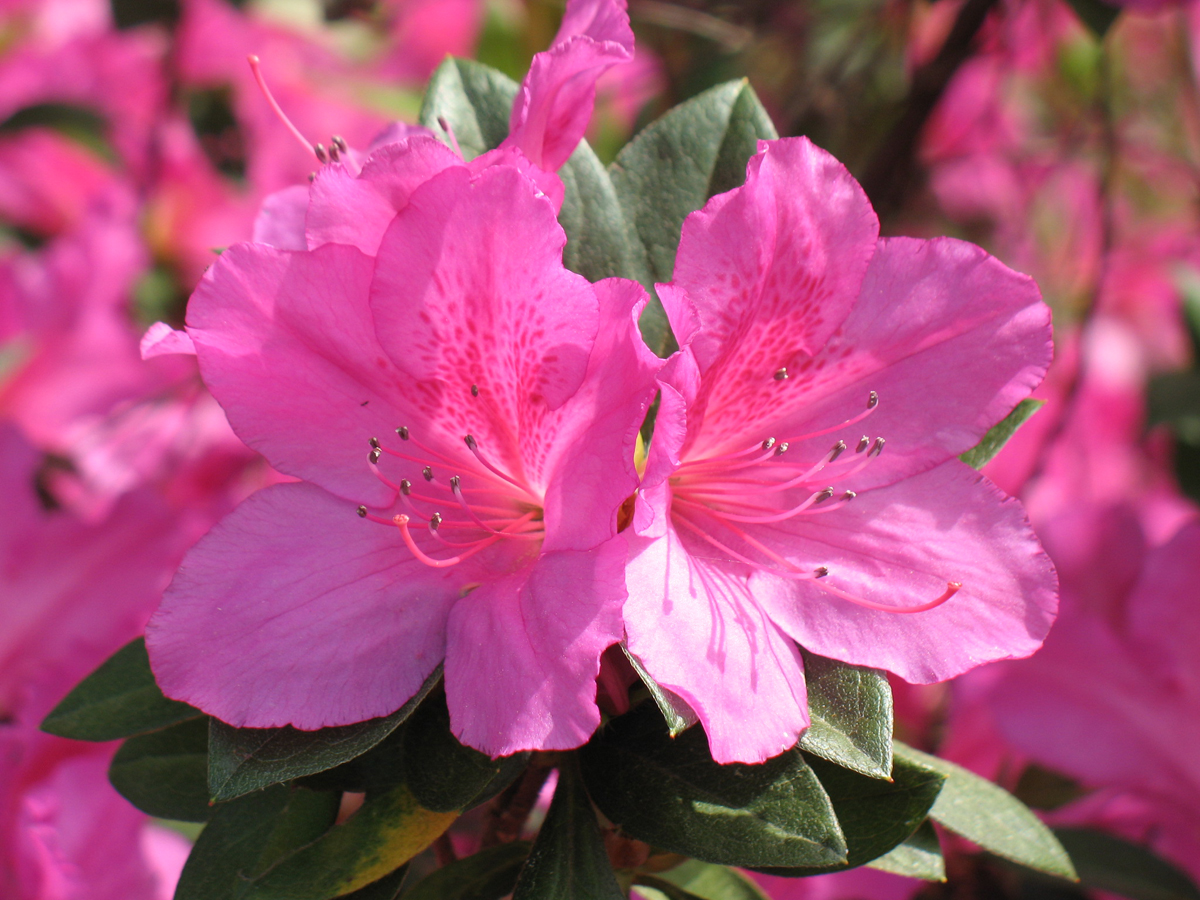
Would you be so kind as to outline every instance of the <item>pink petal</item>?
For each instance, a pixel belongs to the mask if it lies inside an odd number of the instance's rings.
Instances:
[[[730,566],[715,560],[708,545],[687,546],[673,527],[659,539],[628,538],[630,558],[626,574],[629,596],[624,608],[627,646],[657,682],[680,696],[697,712],[708,736],[711,753],[718,762],[761,762],[793,746],[809,722],[802,662],[795,644],[759,609],[749,590],[748,568]]]
[[[312,252],[289,252],[243,243],[227,249],[205,277],[189,302],[188,326],[196,345],[204,381],[224,408],[236,433],[280,471],[318,484],[337,495],[376,507],[392,502],[392,493],[368,469],[369,438],[388,434],[408,417],[404,399],[409,383],[388,360],[376,338],[367,301],[373,261],[353,248],[330,244]]]
[[[249,497],[191,550],[147,628],[147,643],[156,677],[167,696],[186,701],[237,727],[295,726],[303,730],[352,723],[393,712],[412,696],[444,656],[446,618],[466,578],[479,576],[462,568],[434,569],[420,564],[405,550],[396,531],[356,517],[353,505],[309,484],[290,483],[268,487]]]
[[[272,193],[264,199],[254,223],[252,241],[262,243],[284,250],[306,250],[305,226],[310,190],[306,185],[295,185]]]
[[[139,347],[141,358],[147,360],[158,356],[179,354],[188,355],[196,355],[196,351],[193,341],[186,331],[176,330],[166,323],[160,321],[152,324],[147,330],[141,339]]]
[[[761,573],[753,578],[752,593],[775,622],[803,646],[819,654],[854,664],[884,668],[915,684],[943,681],[984,663],[1028,656],[1040,647],[1057,610],[1057,579],[1053,566],[1037,542],[1019,502],[1005,496],[974,470],[955,460],[891,486],[864,492],[843,508],[822,516],[798,516],[775,527],[756,526],[751,534],[804,570],[828,565],[830,575],[818,582],[789,580]],[[949,582],[961,582],[961,589],[941,606],[915,614],[892,613],[865,608],[821,589],[824,583],[867,601],[903,609],[927,603],[943,595]]]
[[[524,571],[480,586],[456,605],[450,616],[445,677],[453,730],[462,742],[495,756],[531,749],[572,749],[586,742],[601,720],[595,697],[601,653],[621,638],[621,604],[624,598],[624,546],[614,540],[591,552],[549,552]]]
[[[689,439],[693,447],[709,447],[777,417],[781,391],[791,386],[772,377],[781,367],[790,371],[821,348],[849,313],[876,245],[878,222],[862,189],[839,162],[803,137],[764,142],[748,164],[746,185],[716,197],[685,220],[672,283],[683,288],[701,324],[690,345],[706,383],[699,402],[705,409],[705,422]],[[688,311],[674,291],[663,298],[673,327],[683,327]]]

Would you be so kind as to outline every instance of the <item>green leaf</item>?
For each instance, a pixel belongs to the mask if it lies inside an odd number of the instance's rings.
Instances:
[[[809,761],[831,800],[848,847],[846,860],[843,864],[804,869],[770,870],[773,874],[803,876],[844,870],[868,863],[890,852],[913,834],[927,817],[942,788],[944,777],[938,773],[898,758],[894,763],[891,782],[868,777],[819,759]]]
[[[1100,0],[1067,0],[1083,24],[1099,39],[1103,39],[1120,14],[1122,8]]]
[[[213,718],[209,733],[209,762],[208,779],[212,797],[219,801],[235,798],[268,786],[330,769],[357,757],[377,745],[407,719],[440,680],[442,671],[440,665],[426,680],[419,691],[397,711],[388,716],[355,724],[306,732],[289,727],[269,729],[237,729]]]
[[[672,885],[704,900],[767,900],[767,895],[750,879],[731,868],[695,860],[691,860],[658,875],[655,880]]]
[[[494,796],[515,779],[527,765],[528,753],[494,760],[479,751],[461,744],[450,731],[450,719],[444,695],[439,691],[415,712],[407,725],[404,738],[403,765],[404,779],[419,803],[426,808],[438,812],[461,811],[472,807]]]
[[[408,863],[395,870],[395,871],[372,883],[349,894],[342,895],[340,900],[395,900],[400,895],[403,884],[408,871]]]
[[[997,455],[1003,447],[1026,421],[1044,405],[1046,401],[1029,398],[1025,398],[1007,416],[988,431],[978,445],[960,456],[961,461],[974,468],[979,469]]]
[[[387,792],[368,796],[360,809],[347,821],[328,830],[317,839],[287,856],[252,881],[244,896],[246,900],[325,900],[358,890],[388,875],[423,850],[447,829],[457,817],[457,813],[436,813],[421,807],[406,786],[400,785]]]
[[[1192,879],[1184,872],[1143,846],[1131,843],[1113,835],[1090,829],[1056,829],[1055,834],[1070,855],[1083,887],[1117,894],[1136,900],[1200,900],[1200,890]]]
[[[151,672],[143,638],[139,637],[118,651],[71,691],[42,722],[42,730],[62,737],[91,741],[108,741],[157,730],[202,715],[200,711],[185,703],[167,699],[158,687]]]
[[[564,266],[594,282],[609,277],[619,276],[639,281],[649,288],[653,286],[644,249],[632,234],[608,172],[586,141],[582,141],[558,172],[565,188],[565,196],[558,218],[568,238],[563,255]]]
[[[889,779],[892,769],[892,727],[893,717],[892,694],[886,676],[879,670],[849,665],[802,650],[811,724],[800,740],[801,749],[849,769],[874,778]]]
[[[796,748],[759,765],[720,765],[712,760],[703,729],[693,728],[672,740],[656,707],[644,703],[597,733],[579,753],[583,774],[590,795],[602,812],[627,834],[660,848],[710,862],[743,866],[814,866],[838,863],[845,859],[846,845],[828,796],[800,752]]]
[[[203,719],[192,719],[162,730],[127,739],[116,754],[109,767],[109,779],[117,791],[139,809],[153,816],[183,821],[200,822],[208,820],[212,812],[207,787],[207,722]]]
[[[1025,806],[1000,787],[950,762],[921,752],[896,741],[893,747],[897,758],[945,775],[947,780],[929,816],[939,824],[997,855],[1032,869],[1072,880],[1077,879],[1070,858],[1052,832]]]
[[[497,900],[512,893],[521,868],[530,852],[530,844],[524,840],[492,847],[451,863],[431,873],[405,894],[405,900]]]
[[[670,737],[675,737],[698,722],[698,716],[686,702],[676,694],[658,684],[638,660],[622,642],[621,647],[626,657],[655,702],[666,721]]]
[[[174,900],[242,900],[254,879],[285,855],[315,840],[334,823],[340,798],[336,793],[320,793],[274,785],[265,790],[231,802],[218,808],[196,842],[181,875]]]
[[[869,867],[898,875],[935,881],[946,881],[944,860],[937,834],[931,823],[927,821],[904,842],[885,855],[869,863]]]
[[[609,859],[593,808],[579,774],[577,761],[570,755],[559,769],[559,779],[549,811],[515,887],[512,900],[557,900],[562,897],[583,900],[621,900],[625,898]]]
[[[443,118],[451,127],[464,156],[469,161],[487,150],[496,148],[508,134],[511,111],[519,84],[501,72],[478,62],[450,57],[446,59],[432,74],[419,115],[419,122],[450,146],[451,142],[438,121]]]

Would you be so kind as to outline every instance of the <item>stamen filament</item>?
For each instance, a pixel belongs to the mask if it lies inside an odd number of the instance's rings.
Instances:
[[[290,132],[306,150],[316,156],[319,162],[325,163],[312,143],[308,141],[300,131],[285,114],[268,87],[261,71],[259,56],[253,54],[246,57],[257,84],[271,108]]]
[[[946,591],[936,599],[913,607],[895,607],[866,600],[846,592],[822,581],[820,587],[833,595],[868,609],[897,614],[909,614],[927,611],[941,606],[954,596],[962,587],[962,582],[948,582]]]

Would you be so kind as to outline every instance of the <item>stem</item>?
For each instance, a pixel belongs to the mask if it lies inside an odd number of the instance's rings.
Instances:
[[[443,867],[458,860],[458,857],[453,847],[449,832],[443,832],[434,842],[433,847],[438,865]]]
[[[535,753],[523,775],[490,803],[487,815],[487,819],[480,843],[480,850],[519,839],[523,827],[533,809],[543,785],[554,768],[554,754],[544,753]]]

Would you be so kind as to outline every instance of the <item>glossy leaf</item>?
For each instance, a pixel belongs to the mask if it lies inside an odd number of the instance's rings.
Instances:
[[[680,865],[655,876],[659,882],[665,882],[703,900],[767,900],[767,896],[750,878],[729,867],[691,860]]]
[[[1050,830],[1023,804],[1002,788],[950,762],[921,752],[899,742],[894,743],[895,758],[946,775],[946,782],[929,815],[938,823],[997,855],[1041,872],[1075,880],[1075,871],[1066,852]]]
[[[603,728],[579,753],[587,790],[601,811],[627,834],[660,848],[710,862],[743,866],[817,866],[842,862],[847,847],[828,797],[800,752],[794,749],[759,765],[720,765],[712,760],[703,729],[693,728],[672,740],[657,708],[645,703]]]
[[[885,855],[869,863],[869,867],[893,874],[935,881],[946,881],[944,860],[937,834],[931,823],[927,821],[904,842]]]
[[[1055,834],[1070,855],[1082,885],[1087,888],[1114,893],[1135,900],[1200,900],[1200,888],[1187,874],[1145,847],[1131,843],[1113,835],[1090,829],[1056,829]]]
[[[800,746],[805,751],[867,776],[885,779],[890,778],[892,767],[892,729],[893,715],[892,694],[886,676],[878,670],[850,665],[803,651],[811,725],[802,736]]]
[[[439,119],[444,119],[451,127],[464,156],[468,160],[498,146],[508,134],[512,106],[518,87],[517,83],[498,70],[471,60],[448,58],[432,74],[419,115],[419,122],[450,146],[451,142],[441,127]]]
[[[391,715],[351,725],[321,729],[316,731],[301,731],[290,727],[267,729],[237,729],[213,718],[209,732],[209,787],[215,800],[228,800],[276,783],[280,783],[330,769],[363,754],[378,744],[407,719],[440,680],[441,667],[431,674],[417,694]]]
[[[530,844],[524,840],[492,847],[451,863],[435,871],[419,882],[405,894],[405,900],[497,900],[512,893],[520,870],[530,852]]]
[[[512,900],[557,900],[562,897],[577,900],[626,900],[609,859],[590,799],[583,785],[575,758],[568,756],[559,771],[559,779],[549,811],[515,887]]]
[[[50,713],[41,724],[42,730],[62,737],[91,741],[107,741],[151,732],[204,714],[187,704],[165,698],[154,679],[143,639],[139,637],[119,650],[72,690]]]
[[[683,699],[673,692],[659,685],[645,669],[639,660],[621,643],[624,654],[655,702],[667,723],[669,735],[673,738],[697,723],[699,719],[697,714]]]
[[[402,759],[404,778],[417,801],[427,809],[440,812],[458,811],[470,808],[497,794],[523,771],[527,763],[528,753],[494,760],[479,751],[461,744],[450,731],[450,719],[444,696],[440,691],[419,707],[406,726]]]
[[[913,834],[926,818],[939,795],[944,779],[940,774],[898,758],[894,763],[892,781],[871,778],[819,759],[811,759],[810,763],[831,800],[848,847],[846,863],[818,868],[771,870],[773,874],[799,876],[839,871],[868,863],[890,852]]]
[[[200,822],[208,820],[212,812],[207,786],[207,722],[203,719],[192,719],[158,731],[130,738],[119,748],[110,765],[109,779],[118,792],[139,809],[152,816],[183,821]]]
[[[422,808],[404,784],[388,792],[367,797],[361,808],[345,822],[330,829],[313,842],[296,850],[253,881],[245,894],[245,900],[325,900],[358,890],[388,875],[423,850],[447,829],[457,817],[457,813],[438,813]]]
[[[181,875],[174,900],[243,900],[255,877],[260,875],[281,858],[320,837],[334,823],[340,799],[337,793],[315,792],[278,785],[223,805],[218,808],[196,842]]]
[[[1046,401],[1027,398],[1019,403],[1014,410],[987,432],[978,445],[960,456],[960,460],[978,470],[997,455],[1003,447],[1026,421],[1044,405]]]

